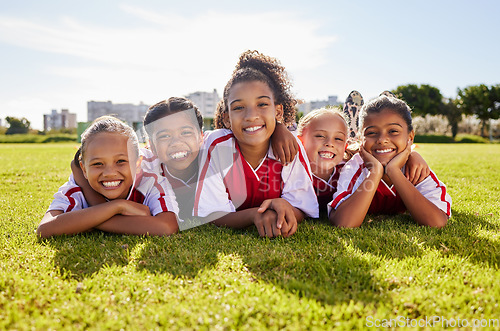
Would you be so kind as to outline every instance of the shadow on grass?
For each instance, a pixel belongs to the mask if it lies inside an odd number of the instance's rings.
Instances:
[[[328,224],[315,221],[308,221],[301,225],[298,233],[289,238],[277,238],[273,239],[261,238],[253,227],[242,231],[220,228],[210,225],[191,229],[169,239],[149,238],[137,257],[140,261],[138,269],[154,273],[169,273],[175,277],[188,278],[196,278],[203,270],[217,268],[220,254],[238,256],[253,275],[264,282],[273,284],[301,297],[308,297],[327,304],[354,301],[369,303],[381,302],[388,300],[379,290],[378,281],[372,276],[373,262],[346,249],[344,242],[332,235],[332,229]]]
[[[456,255],[464,258],[473,263],[486,264],[496,269],[500,266],[500,222],[499,215],[489,214],[481,215],[454,211],[452,219],[448,226],[440,230],[434,241],[429,241],[428,245],[441,250],[442,255],[446,256],[451,255]]]
[[[254,228],[243,230],[233,230],[207,225],[191,229],[169,237],[145,237],[114,235],[97,232],[74,236],[42,240],[55,250],[54,265],[67,277],[78,279],[89,277],[105,266],[126,266],[133,262],[139,271],[145,271],[153,274],[166,273],[174,277],[195,279],[204,271],[216,268],[221,254],[239,256],[251,274],[263,281],[280,287],[300,297],[307,297],[326,304],[348,303],[352,300],[366,304],[387,302],[389,294],[384,285],[385,280],[377,279],[373,272],[386,259],[404,259],[408,257],[422,257],[429,248],[439,250],[443,256],[457,255],[476,263],[486,263],[492,266],[500,264],[500,247],[498,239],[487,238],[491,232],[499,233],[500,223],[491,216],[472,215],[454,211],[454,217],[444,229],[435,229],[419,226],[407,215],[375,217],[358,229],[340,229],[331,227],[326,221],[308,220],[299,226],[299,231],[290,238],[261,239]]]
[[[492,266],[500,264],[500,249],[498,240],[479,235],[482,230],[498,232],[500,225],[487,217],[460,213],[455,211],[452,219],[444,229],[437,229],[419,226],[408,215],[372,217],[370,222],[357,229],[340,229],[331,227],[327,222],[309,220],[300,225],[298,232],[290,238],[263,239],[258,237],[257,231],[252,228],[241,231],[218,228],[208,225],[186,231],[168,241],[150,237],[139,255],[142,262],[137,268],[154,273],[168,273],[176,277],[194,278],[203,270],[216,267],[219,253],[239,255],[251,273],[262,280],[279,286],[297,295],[311,298],[327,304],[333,304],[352,300],[366,303],[387,301],[387,292],[383,289],[385,280],[376,279],[371,270],[378,268],[381,261],[389,259],[405,259],[409,257],[424,257],[429,249],[439,250],[442,256],[459,255],[474,263],[486,263]]]
[[[442,256],[458,255],[465,258],[474,263],[485,263],[491,266],[500,265],[500,240],[491,238],[491,233],[495,234],[500,232],[500,223],[497,215],[490,214],[484,215],[475,215],[468,213],[453,211],[452,217],[446,226],[441,229],[420,226],[414,222],[410,215],[386,216],[379,216],[369,217],[370,221],[354,232],[345,232],[341,229],[335,229],[344,240],[349,240],[349,244],[363,252],[373,254],[384,258],[397,259],[404,259],[408,257],[421,257],[429,249],[439,250]]]
[[[119,235],[115,235],[97,231],[88,233],[71,236],[63,236],[44,239],[39,239],[43,244],[53,248],[56,252],[54,258],[54,265],[60,272],[63,277],[81,280],[99,271],[103,267],[116,265],[121,266],[125,266],[129,264],[129,259],[130,253],[141,240],[141,237]]]

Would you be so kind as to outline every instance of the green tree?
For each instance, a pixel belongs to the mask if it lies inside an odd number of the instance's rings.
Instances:
[[[450,127],[451,125],[452,137],[455,138],[458,132],[458,125],[462,117],[462,113],[460,108],[457,105],[457,101],[453,99],[446,99],[446,102],[443,102],[441,105],[440,113],[444,115],[448,120]]]
[[[15,117],[7,117],[5,118],[9,125],[9,127],[6,132],[6,135],[15,134],[25,134],[29,132],[30,128],[30,121],[29,121],[25,118],[24,117],[20,119]]]
[[[439,114],[442,109],[443,103],[442,99],[443,99],[441,92],[438,88],[425,84],[419,86],[415,84],[399,85],[395,90],[391,91],[399,98],[407,102],[412,109],[413,114],[418,115],[424,115],[428,114],[433,115]]]
[[[489,119],[498,119],[500,115],[500,85],[496,85],[489,87],[484,84],[477,85],[465,87],[464,89],[458,89],[457,105],[461,108],[462,112],[467,114],[476,115],[481,121],[481,136],[486,137],[486,124]]]

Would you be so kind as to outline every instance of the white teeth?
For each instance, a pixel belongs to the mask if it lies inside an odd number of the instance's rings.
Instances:
[[[253,126],[255,127],[250,127],[243,129],[246,131],[253,132],[263,127],[264,126]]]
[[[186,157],[188,154],[188,152],[186,151],[180,151],[182,152],[177,152],[170,155],[172,159],[178,159]]]
[[[112,187],[116,187],[122,182],[119,180],[117,181],[104,181],[102,182],[103,186],[108,187],[106,188]]]
[[[376,153],[381,153],[379,154],[384,153],[388,153],[392,151],[393,150],[389,148],[387,149],[379,150],[375,150]]]
[[[334,158],[335,154],[331,152],[321,152],[319,153],[320,157],[325,158]]]

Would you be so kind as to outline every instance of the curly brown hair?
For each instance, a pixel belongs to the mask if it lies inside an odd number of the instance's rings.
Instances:
[[[224,113],[228,112],[227,102],[230,89],[236,84],[241,82],[256,81],[260,81],[266,83],[273,92],[275,100],[275,105],[283,105],[283,121],[285,125],[294,124],[296,111],[295,106],[298,103],[291,92],[291,82],[285,69],[277,59],[269,56],[264,55],[257,51],[248,50],[241,54],[239,60],[231,77],[224,89],[223,97],[219,102],[216,109],[214,119],[214,124],[215,128],[227,128],[223,121]]]

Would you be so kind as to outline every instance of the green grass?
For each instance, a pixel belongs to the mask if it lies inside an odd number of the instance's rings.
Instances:
[[[0,143],[47,143],[66,142],[64,143],[73,142],[77,141],[77,134],[53,134],[47,135],[25,134],[15,134],[13,135],[0,135]]]
[[[254,229],[237,231],[205,225],[167,238],[127,236],[95,233],[41,240],[33,232],[57,189],[69,176],[69,163],[76,149],[76,144],[1,144],[0,149],[0,218],[2,222],[0,233],[0,329],[92,329],[299,329],[366,328],[369,323],[384,319],[430,319],[436,316],[449,320],[500,319],[500,203],[500,144],[419,144],[417,149],[447,186],[453,201],[453,215],[445,229],[434,229],[416,226],[408,216],[372,217],[359,229],[339,229],[331,227],[325,220],[306,220],[292,238],[261,239]]]
[[[415,135],[415,143],[490,143],[489,139],[480,136],[469,134],[459,134],[454,138],[450,136],[444,135],[434,135]]]

